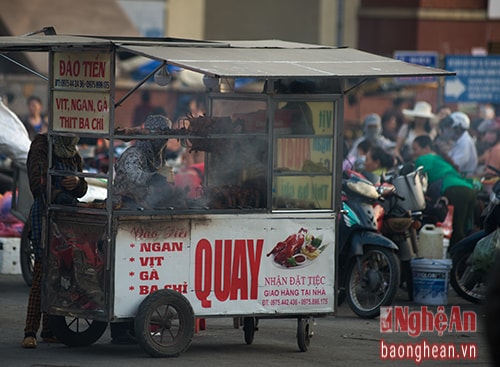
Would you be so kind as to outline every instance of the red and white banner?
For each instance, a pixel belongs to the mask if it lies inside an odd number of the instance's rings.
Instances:
[[[219,315],[329,313],[334,311],[334,219],[304,219],[274,218],[253,215],[245,216],[218,216],[208,218],[161,221],[142,220],[120,222],[116,239],[115,268],[115,295],[114,314],[119,317],[133,316],[142,300],[149,294],[159,289],[173,289],[182,293],[188,298],[197,316]]]

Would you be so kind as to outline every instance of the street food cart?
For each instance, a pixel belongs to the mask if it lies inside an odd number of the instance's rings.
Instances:
[[[340,209],[341,164],[343,155],[343,111],[344,95],[363,80],[374,77],[447,75],[445,71],[418,66],[352,49],[274,41],[207,42],[165,39],[33,35],[0,38],[0,52],[7,54],[14,51],[47,51],[49,56],[50,125],[49,146],[54,135],[74,135],[108,139],[112,148],[116,142],[143,139],[179,139],[186,149],[205,152],[202,185],[182,187],[179,195],[165,199],[156,207],[123,205],[113,192],[113,167],[106,173],[78,173],[81,177],[106,180],[108,193],[106,200],[72,206],[49,204],[43,289],[43,309],[50,314],[54,333],[67,345],[89,345],[101,337],[108,323],[134,321],[136,340],[152,356],[174,356],[187,349],[192,340],[197,319],[225,316],[242,320],[245,342],[252,343],[258,320],[273,317],[297,319],[297,340],[300,351],[307,351],[312,333],[312,318],[334,314],[336,306],[336,219]],[[156,74],[161,85],[169,82],[165,70],[167,64],[201,74],[206,87],[206,116],[186,116],[184,123],[165,132],[123,127],[115,118],[115,111],[148,79]],[[122,54],[137,55],[159,61],[158,67],[119,100],[115,96],[116,66]],[[249,92],[238,88],[239,80],[250,79],[262,84],[260,90]],[[47,180],[69,173],[49,169]],[[115,158],[110,148],[110,162]]]

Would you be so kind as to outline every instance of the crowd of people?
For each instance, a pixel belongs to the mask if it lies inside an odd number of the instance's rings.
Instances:
[[[366,116],[363,123],[363,135],[353,142],[346,154],[342,169],[353,169],[361,172],[370,180],[376,183],[380,181],[382,174],[400,165],[410,163],[422,168],[427,173],[429,184],[432,189],[429,193],[438,196],[430,199],[435,200],[441,197],[446,197],[449,204],[454,206],[453,217],[453,233],[450,242],[451,246],[467,235],[473,228],[477,214],[476,196],[478,179],[496,175],[488,166],[500,169],[500,118],[496,117],[492,106],[481,106],[479,118],[472,121],[467,113],[452,110],[448,105],[439,106],[433,114],[431,103],[417,100],[412,109],[403,109],[402,99],[396,99],[393,104],[382,116],[373,113]]]

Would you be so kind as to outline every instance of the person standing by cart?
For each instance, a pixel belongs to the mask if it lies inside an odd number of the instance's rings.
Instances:
[[[48,159],[48,138],[46,134],[37,134],[31,144],[27,159],[27,170],[30,188],[34,199],[30,213],[31,228],[30,235],[35,257],[32,286],[30,290],[22,348],[36,348],[37,344],[36,338],[42,316],[41,307],[41,289],[43,262],[43,237],[42,230],[47,210],[46,204]],[[81,172],[83,168],[83,161],[77,150],[78,137],[69,136],[53,136],[52,167],[59,171],[68,171]],[[54,203],[64,205],[74,205],[77,199],[85,195],[88,187],[85,179],[75,176],[52,176],[51,197]],[[49,328],[47,315],[43,314],[41,337],[44,342],[57,342]]]

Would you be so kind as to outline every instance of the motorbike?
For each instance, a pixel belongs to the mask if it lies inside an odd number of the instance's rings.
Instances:
[[[369,181],[354,172],[345,173],[342,185],[342,210],[339,217],[339,284],[338,301],[339,305],[346,299],[352,311],[361,318],[373,318],[380,315],[380,307],[393,304],[399,286],[400,272],[399,262],[396,253],[398,249],[397,245],[391,240],[378,233],[377,222],[377,217],[381,213],[376,213],[374,203],[382,199],[384,190],[392,190],[387,186],[381,186],[379,190]]]
[[[481,216],[483,217],[483,228],[458,242],[449,250],[449,254],[452,260],[452,268],[450,272],[450,282],[453,288],[459,296],[473,303],[480,304],[485,300],[490,276],[489,272],[484,267],[478,268],[474,263],[473,259],[474,251],[479,241],[491,234],[500,227],[500,180],[494,184],[490,197],[490,201]],[[500,171],[494,167],[488,166],[499,178],[500,176]],[[491,259],[493,263],[493,256]]]
[[[399,183],[396,187],[396,190],[387,194],[385,198],[386,200],[381,204],[384,208],[384,215],[381,219],[379,226],[380,233],[393,241],[398,247],[398,256],[400,261],[401,273],[401,284],[405,283],[409,300],[413,302],[413,276],[411,266],[411,259],[418,255],[418,231],[422,225],[423,211],[421,210],[426,202],[422,200],[426,187],[426,177],[421,168],[414,169],[412,166],[403,166],[384,175],[383,180],[386,182],[393,183],[397,180],[405,185],[408,180],[420,180],[420,184],[415,186],[412,190],[420,190],[420,200],[416,200],[412,203],[406,204],[407,197],[411,196],[408,192],[408,184],[403,191],[406,192],[405,197],[398,192]],[[409,174],[411,178],[407,180],[404,176]]]

